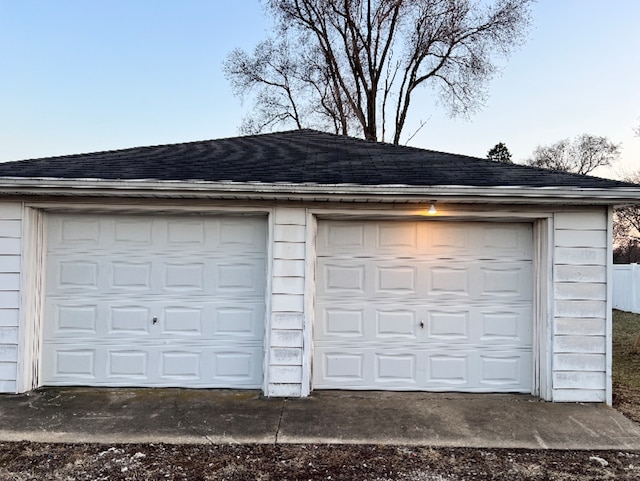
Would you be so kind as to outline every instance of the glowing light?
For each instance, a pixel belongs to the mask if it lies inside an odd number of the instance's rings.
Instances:
[[[435,215],[437,212],[437,210],[435,206],[435,202],[434,200],[431,204],[429,209],[428,212],[429,215]]]

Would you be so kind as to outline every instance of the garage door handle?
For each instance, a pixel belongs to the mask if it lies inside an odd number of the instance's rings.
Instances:
[[[158,319],[155,315],[152,320],[152,324],[155,325],[157,323]]]
[[[422,321],[421,320],[419,324],[422,329],[424,328],[424,322]]]

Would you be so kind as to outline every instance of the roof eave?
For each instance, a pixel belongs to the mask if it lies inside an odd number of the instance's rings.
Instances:
[[[454,202],[479,201],[490,203],[598,204],[603,205],[640,204],[640,187],[590,188],[566,186],[555,187],[505,186],[469,186],[455,185],[435,186],[381,185],[288,183],[181,181],[81,179],[0,177],[0,195],[37,196],[148,197],[162,198],[253,199],[317,200],[413,202],[435,199]]]

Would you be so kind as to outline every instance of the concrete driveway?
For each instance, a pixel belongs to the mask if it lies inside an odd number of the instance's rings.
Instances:
[[[0,441],[132,443],[147,442],[188,443],[357,443],[499,448],[640,450],[640,427],[613,409],[601,404],[552,404],[524,395],[486,395],[320,391],[305,399],[263,398],[259,393],[251,391],[166,389],[141,389],[47,388],[25,395],[0,395]]]

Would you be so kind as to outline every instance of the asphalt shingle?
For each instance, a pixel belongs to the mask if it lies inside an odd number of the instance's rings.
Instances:
[[[518,165],[500,163],[479,158],[369,141],[311,130],[296,130],[269,134],[101,152],[1,163],[0,177],[125,180],[194,181],[222,181],[306,184],[405,185],[412,186],[545,187],[602,188],[629,187],[627,183],[587,176],[555,172]]]

